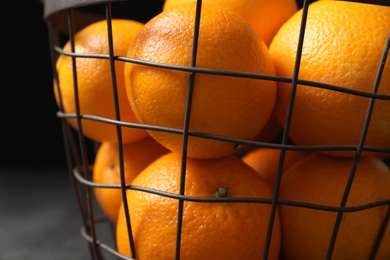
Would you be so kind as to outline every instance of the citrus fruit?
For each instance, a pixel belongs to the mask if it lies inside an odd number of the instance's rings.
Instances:
[[[345,1],[320,1],[311,3],[308,10],[307,25],[305,31],[300,69],[299,74],[299,79],[334,85],[350,91],[372,92],[381,57],[390,28],[390,7],[371,4],[367,4]],[[296,90],[291,125],[289,132],[291,140],[298,145],[357,145],[360,141],[369,103],[371,98],[335,90],[300,84]],[[292,77],[297,50],[298,39],[302,16],[301,9],[283,25],[275,36],[269,48],[278,76]],[[383,148],[390,148],[390,100],[376,99],[370,121],[365,145]],[[284,126],[292,88],[292,84],[279,82],[278,87],[278,94],[275,109],[275,115]],[[390,65],[386,63],[378,89],[379,94],[390,95]],[[355,156],[355,151],[332,151],[326,152],[339,156]]]
[[[168,152],[165,148],[155,141],[150,137],[145,138],[145,139],[135,142],[123,144],[123,169],[125,181],[126,184],[130,184],[133,179],[149,164],[160,156]],[[99,147],[96,154],[92,174],[92,181],[101,184],[121,184],[120,169],[119,148],[116,143],[103,142]],[[120,189],[116,188],[107,188],[94,188],[94,192],[96,200],[103,212],[111,222],[116,223],[119,208],[122,201],[122,193]]]
[[[250,151],[243,156],[242,160],[251,167],[261,176],[269,183],[272,188],[275,187],[277,176],[281,151],[282,150],[277,149],[267,148],[257,148]],[[289,168],[302,159],[310,154],[310,152],[297,151],[291,150],[286,150],[283,163],[283,172],[287,171]]]
[[[89,114],[94,116],[98,116],[110,119],[116,119],[115,112],[110,63],[108,59],[92,58],[76,58],[77,81],[78,91],[78,100],[81,114]],[[89,25],[76,33],[74,38],[75,48],[75,53],[80,54],[109,54],[107,24],[106,19]],[[56,62],[56,66],[58,75],[59,92],[55,84],[54,91],[57,103],[62,108],[65,113],[76,113],[76,103],[74,89],[72,62],[72,57],[61,54]],[[112,33],[114,44],[114,55],[120,55],[125,56],[129,45],[138,31],[143,27],[142,23],[136,21],[124,19],[112,19]],[[111,142],[117,142],[116,128],[114,125],[90,120],[82,120],[82,126],[83,134],[89,138],[98,142],[106,141]],[[115,65],[117,89],[121,121],[136,123],[138,122],[133,113],[128,101],[124,84],[124,77],[123,75],[124,63],[116,60]],[[122,138],[123,142],[131,142],[139,140],[147,136],[146,130],[122,127]],[[67,120],[73,128],[78,129],[77,121],[73,118],[67,118]],[[63,48],[66,51],[70,51],[72,47],[69,40]]]
[[[269,45],[273,37],[282,24],[289,18],[299,9],[295,0],[203,0],[202,3],[208,3],[217,4],[226,8],[234,12],[244,18],[256,31],[267,45]],[[163,7],[163,11],[183,2],[196,2],[196,0],[165,0]]]
[[[282,227],[282,252],[284,259],[374,259],[369,255],[373,249],[381,227],[385,220],[389,210],[389,204],[356,210],[347,211],[343,213],[333,252],[330,258],[326,258],[338,212],[293,206],[279,205]],[[341,203],[351,170],[354,163],[354,158],[339,157],[324,155],[320,153],[316,153],[303,159],[284,173],[280,188],[279,199],[288,201],[309,203],[324,206],[339,207]],[[359,162],[352,186],[346,202],[346,207],[357,207],[376,202],[390,199],[390,170],[378,157],[364,156]],[[390,230],[388,226],[375,259],[390,259]]]
[[[180,252],[180,259],[262,259],[264,252],[267,231],[271,208],[270,203],[254,203],[184,201],[181,235]],[[178,199],[167,197],[143,191],[128,190],[127,195],[131,225],[135,248],[135,255],[137,259],[175,259],[176,234],[178,215]],[[203,198],[228,197],[235,198],[272,198],[272,191],[264,180],[252,169],[234,155],[212,159],[187,159],[186,168],[185,195]],[[161,156],[142,171],[131,184],[174,194],[179,194],[181,170],[181,155],[173,152]],[[129,242],[123,204],[119,212],[116,230],[116,238],[118,251],[123,255],[130,256]],[[272,237],[268,254],[268,259],[278,259],[280,252],[280,226],[278,212],[276,212]]]
[[[267,122],[273,110],[276,96],[276,82],[268,80],[197,73],[194,81],[189,130],[193,132],[198,132],[234,138],[251,139],[259,133]],[[196,66],[205,69],[256,73],[274,75],[274,68],[266,46],[256,33],[241,17],[219,6],[203,4],[200,22],[200,28]],[[130,103],[136,116],[141,123],[183,130],[189,84],[190,73],[182,71],[143,65],[128,62],[125,66],[125,82]],[[136,36],[129,49],[128,56],[138,59],[172,65],[190,66],[196,7],[195,2],[178,5],[163,12],[148,21]],[[215,158],[234,153],[235,143],[190,136],[188,144],[188,158]],[[173,152],[181,152],[183,135],[151,130],[150,135]]]

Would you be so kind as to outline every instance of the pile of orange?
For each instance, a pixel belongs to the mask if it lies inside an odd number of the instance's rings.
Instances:
[[[330,211],[288,204],[279,205],[282,228],[282,259],[388,259],[390,255],[390,229],[380,230],[386,227],[386,216],[389,210],[389,204],[365,208],[365,206],[381,201],[389,201],[390,193],[387,187],[390,183],[390,169],[380,158],[388,156],[390,145],[390,99],[371,99],[363,94],[375,93],[390,96],[390,65],[384,66],[380,81],[376,83],[377,72],[381,64],[382,55],[390,29],[390,7],[370,4],[355,3],[346,1],[318,1],[309,5],[299,66],[298,80],[321,83],[324,85],[294,84],[283,82],[278,82],[278,93],[274,114],[282,125],[288,129],[288,134],[292,142],[300,146],[311,146],[321,148],[334,148],[338,146],[345,149],[324,149],[305,157],[284,172],[280,185],[279,198],[283,201],[323,206],[341,210]],[[292,78],[294,74],[303,12],[299,10],[278,30],[269,48],[278,75]],[[366,151],[359,146],[382,148],[386,153]],[[291,115],[288,107],[293,104]],[[336,89],[326,89],[335,85]]]
[[[386,217],[390,209],[390,169],[383,159],[390,157],[390,67],[387,63],[379,70],[390,27],[390,7],[345,1],[317,1],[310,4],[306,20],[293,0],[233,0],[203,1],[200,14],[195,0],[166,0],[161,13],[144,24],[129,20],[113,20],[114,55],[132,58],[127,61],[115,60],[115,70],[111,71],[106,59],[76,57],[77,85],[73,82],[72,58],[62,54],[57,62],[58,82],[55,87],[56,99],[61,109],[68,114],[81,113],[66,120],[79,132],[100,144],[94,162],[92,180],[99,186],[94,188],[94,195],[103,212],[116,228],[116,244],[119,254],[136,259],[213,259],[361,259],[390,259],[390,230],[386,225]],[[75,34],[75,53],[108,54],[106,22],[100,21]],[[124,126],[94,120],[94,116],[131,123]],[[118,127],[123,138],[122,146],[118,145]],[[117,95],[119,104],[116,111],[113,96]],[[121,189],[125,184],[138,188]],[[306,21],[305,31],[301,31],[302,21]],[[72,50],[69,42],[64,49]],[[378,71],[382,71],[378,82]]]
[[[295,0],[272,0],[274,1],[266,0],[204,0],[201,2],[216,4],[224,7],[241,16],[249,24],[253,27],[263,40],[268,47],[274,36],[280,27],[285,22],[298,10],[298,6]],[[196,2],[196,0],[164,0],[163,11],[172,8],[172,7],[181,3],[192,2]]]

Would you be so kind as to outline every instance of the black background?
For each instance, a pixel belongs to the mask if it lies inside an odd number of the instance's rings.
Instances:
[[[31,1],[10,3],[2,4],[1,27],[1,90],[1,122],[1,167],[42,167],[61,166],[65,164],[65,158],[60,123],[55,114],[57,109],[52,96],[51,69],[46,25],[43,19],[43,5],[37,0]]]
[[[0,109],[1,113],[0,124],[1,147],[2,153],[0,162],[1,168],[14,167],[22,168],[27,167],[66,167],[66,161],[60,121],[56,116],[57,109],[52,91],[52,75],[47,26],[44,19],[44,5],[38,0],[28,1],[8,1],[2,4],[1,27],[1,95]],[[123,15],[135,20],[145,21],[149,19],[160,11],[164,1],[160,0],[139,1],[127,1],[138,7],[133,9],[122,9]],[[298,1],[299,7],[302,1]]]

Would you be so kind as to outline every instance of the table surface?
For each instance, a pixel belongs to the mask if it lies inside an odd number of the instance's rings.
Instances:
[[[5,260],[83,260],[92,259],[89,250],[88,244],[81,234],[82,221],[73,189],[66,169],[0,169],[0,259]]]

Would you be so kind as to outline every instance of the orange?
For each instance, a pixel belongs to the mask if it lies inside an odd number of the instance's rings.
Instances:
[[[250,151],[242,157],[242,160],[251,167],[261,176],[269,183],[272,188],[275,187],[277,176],[281,151],[279,149],[265,148],[257,148]],[[302,159],[310,154],[310,152],[297,151],[291,150],[287,150],[285,154],[283,165],[283,172],[287,171],[289,168]]]
[[[205,202],[189,201],[184,201],[184,206],[180,248],[180,259],[240,259],[262,259],[264,250],[271,207],[268,203]],[[177,199],[135,190],[128,190],[127,194],[131,224],[134,239],[136,259],[175,259],[176,234],[178,213],[178,203]],[[186,168],[185,195],[206,199],[218,197],[230,198],[272,198],[272,192],[265,181],[252,169],[235,156],[232,155],[215,159],[187,159]],[[181,156],[176,153],[169,153],[159,158],[142,171],[133,181],[132,185],[150,188],[174,194],[179,194],[181,169]],[[117,223],[117,246],[119,253],[130,256],[129,241],[124,214],[124,209],[122,204]],[[272,237],[268,254],[268,259],[278,259],[280,252],[280,225],[278,212],[276,212]]]
[[[385,44],[390,28],[390,7],[371,4],[367,4],[345,1],[320,1],[310,4],[305,32],[299,76],[300,79],[338,86],[346,90],[353,90],[371,93]],[[361,137],[364,122],[367,114],[370,98],[318,87],[305,85],[297,85],[291,125],[289,133],[292,141],[299,145],[357,145]],[[301,25],[302,9],[288,20],[279,30],[269,48],[278,75],[292,78],[297,50],[298,36]],[[390,148],[390,100],[376,99],[369,127],[365,145],[383,148]],[[284,126],[292,87],[291,83],[279,83],[275,114]],[[390,66],[387,62],[378,89],[378,93],[390,96]],[[330,151],[327,153],[341,156],[355,156],[355,151]]]
[[[390,169],[377,157],[365,156],[360,160],[346,204],[347,208],[357,207],[380,201],[387,200],[387,204],[355,211],[345,212],[342,216],[340,228],[338,232],[333,253],[330,258],[326,258],[338,212],[306,208],[298,206],[279,205],[282,225],[282,252],[284,259],[374,259],[369,257],[381,227],[389,211],[390,191]],[[354,160],[353,158],[334,157],[316,153],[302,160],[285,173],[282,179],[279,195],[279,199],[284,201],[301,202],[332,207],[339,207],[341,203]],[[390,259],[390,230],[388,226],[375,259]]]
[[[115,113],[110,64],[109,59],[89,58],[76,58],[77,76],[78,93],[80,109],[80,113],[112,119],[116,119]],[[105,19],[94,23],[77,32],[74,38],[75,46],[75,52],[78,54],[109,54],[108,45],[107,23]],[[56,63],[59,85],[59,90],[61,94],[61,102],[56,83],[54,90],[57,103],[66,113],[76,113],[76,103],[74,90],[73,77],[72,60],[70,56],[60,55]],[[112,19],[112,27],[114,46],[114,55],[120,55],[125,56],[129,45],[138,31],[143,27],[142,23],[135,21],[123,19]],[[82,126],[83,134],[94,141],[100,142],[104,141],[113,142],[117,142],[116,128],[114,125],[90,120],[82,120]],[[123,77],[124,62],[115,62],[116,77],[121,121],[136,123],[138,122],[135,117],[128,102]],[[147,135],[146,131],[134,128],[126,128],[122,127],[122,136],[123,142],[134,142],[146,137]],[[73,128],[78,129],[77,123],[75,119],[68,118],[67,120]],[[63,49],[67,52],[71,50],[70,42],[68,41]]]
[[[190,131],[242,139],[253,139],[262,129],[267,122],[273,110],[276,96],[276,81],[197,73],[195,77],[190,120]],[[274,68],[266,46],[256,33],[241,17],[219,6],[203,4],[201,15],[200,28],[196,65],[198,68],[275,75]],[[189,72],[152,67],[128,62],[125,66],[125,82],[130,103],[136,116],[141,123],[183,130],[187,95],[190,76]],[[150,20],[137,35],[129,49],[128,57],[172,65],[190,66],[196,6],[193,2],[178,5],[161,13]],[[215,158],[234,153],[234,142],[226,142],[197,137],[189,137],[188,158]],[[150,135],[173,152],[181,152],[183,135],[160,131],[149,131]]]
[[[126,184],[130,184],[133,179],[149,164],[160,156],[168,152],[165,148],[155,141],[150,136],[137,142],[123,144],[123,169],[125,181]],[[93,182],[101,184],[116,184],[114,185],[121,184],[119,156],[119,149],[116,143],[103,142],[99,147],[95,156],[95,161],[93,167],[92,178]],[[94,188],[94,192],[97,202],[104,213],[111,222],[115,223],[117,219],[118,210],[122,201],[122,191],[118,188]]]
[[[221,5],[241,16],[252,26],[268,46],[279,28],[286,21],[299,9],[295,0],[203,0],[202,3],[209,3]],[[165,0],[163,7],[164,11],[180,3],[187,2],[196,2],[196,0]]]

